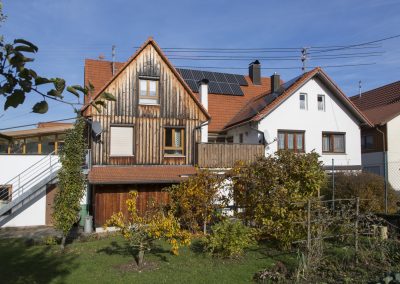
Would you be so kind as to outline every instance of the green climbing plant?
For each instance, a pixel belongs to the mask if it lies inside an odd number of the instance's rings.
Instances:
[[[82,166],[84,162],[86,145],[84,136],[85,122],[83,118],[79,116],[76,121],[73,128],[67,132],[64,145],[60,152],[59,157],[62,166],[58,174],[58,182],[59,190],[56,195],[53,216],[56,228],[62,232],[61,248],[64,249],[66,238],[72,227],[78,220],[78,216],[80,209],[80,200],[83,198],[85,189],[85,178],[82,172]]]

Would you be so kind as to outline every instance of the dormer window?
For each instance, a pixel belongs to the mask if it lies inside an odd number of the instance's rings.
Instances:
[[[139,82],[139,104],[151,105],[155,105],[159,104],[158,82],[158,80],[150,79],[149,79],[140,79]]]

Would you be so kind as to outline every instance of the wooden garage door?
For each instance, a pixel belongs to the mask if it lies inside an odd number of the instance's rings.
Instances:
[[[94,200],[93,206],[95,218],[95,223],[96,227],[100,227],[104,225],[107,219],[109,219],[113,214],[121,211],[127,217],[127,211],[126,200],[127,200],[129,191],[134,190],[138,191],[137,210],[138,208],[139,214],[143,215],[150,201],[153,200],[158,204],[167,204],[169,200],[166,192],[161,190],[168,185],[162,184],[163,185],[156,184],[151,185],[96,185],[94,189]]]

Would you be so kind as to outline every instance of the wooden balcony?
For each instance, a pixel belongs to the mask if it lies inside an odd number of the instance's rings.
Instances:
[[[238,144],[216,143],[197,143],[196,163],[198,167],[205,168],[232,168],[236,161],[242,161],[248,163],[255,161],[257,157],[264,155],[264,145],[256,144]]]

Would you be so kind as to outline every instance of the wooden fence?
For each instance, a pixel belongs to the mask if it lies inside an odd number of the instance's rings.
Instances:
[[[233,167],[236,161],[242,161],[248,163],[255,161],[257,157],[264,156],[264,145],[256,144],[238,144],[216,143],[198,143],[197,146],[196,159],[196,163],[199,167],[204,168],[229,168]]]

